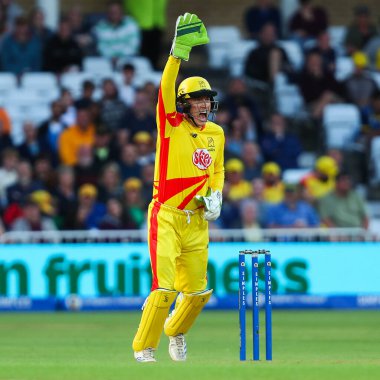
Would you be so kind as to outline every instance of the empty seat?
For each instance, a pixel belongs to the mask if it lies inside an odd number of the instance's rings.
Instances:
[[[83,61],[83,71],[91,74],[95,76],[99,75],[103,77],[112,74],[113,68],[112,70],[112,65],[109,59],[104,57],[99,57],[95,56],[97,57],[85,57]]]
[[[148,73],[153,71],[153,68],[151,63],[149,59],[145,57],[141,56],[136,56],[132,57],[128,57],[119,59],[117,63],[117,69],[121,71],[123,66],[128,63],[134,66],[136,76],[141,76]]]
[[[340,81],[342,81],[348,78],[354,71],[354,64],[352,58],[348,57],[338,57],[336,61],[336,63],[335,78]]]
[[[14,145],[17,146],[18,146],[23,143],[24,139],[23,125],[23,121],[19,119],[12,119],[12,127],[10,136]]]
[[[46,102],[49,102],[58,98],[59,94],[59,90],[57,80],[55,75],[51,73],[35,72],[33,73],[26,73],[22,76],[21,81],[21,87],[22,89],[35,91],[42,97],[46,98]]]
[[[249,53],[257,46],[257,42],[252,40],[240,40],[242,41],[237,41],[233,44],[232,44],[228,54],[229,66],[231,76],[238,77],[244,75],[245,62]]]
[[[285,169],[282,176],[283,182],[291,184],[296,184],[300,183],[301,179],[308,174],[312,170],[308,169]]]
[[[221,68],[226,67],[229,63],[229,55],[231,47],[236,43],[241,40],[241,35],[240,31],[238,27],[231,25],[226,26],[211,26],[207,28],[209,39],[210,37],[210,42],[206,45],[208,50],[209,60],[209,65],[213,68]]]
[[[46,103],[46,99],[40,95],[37,91],[32,89],[17,88],[10,91],[9,92],[6,99],[5,98],[4,105],[6,109],[9,106],[17,106],[21,108],[26,107],[28,108],[37,104],[42,104]]]
[[[146,79],[146,82],[150,82],[154,83],[157,88],[160,84],[162,76],[162,72],[160,71],[154,71],[150,73],[149,74]]]
[[[379,184],[380,182],[380,136],[376,137],[374,137],[371,142],[371,165],[373,174],[371,180],[372,184]]]
[[[12,98],[5,106],[11,120],[12,126],[11,134],[12,140],[15,145],[18,145],[22,143],[24,138],[23,127],[24,122],[29,121],[37,125],[46,120],[51,114],[51,110],[48,104],[42,103],[38,100],[40,98],[24,97],[20,96],[19,101],[15,102]]]
[[[345,149],[350,148],[349,144],[353,142],[353,138],[360,127],[360,113],[358,107],[352,104],[331,104],[324,107],[323,118],[323,123],[326,139],[326,144],[328,148],[336,148]]]
[[[276,91],[280,90],[285,87],[289,85],[287,76],[284,73],[280,72],[276,74],[274,80],[274,90]]]
[[[304,62],[304,57],[303,53],[299,44],[294,41],[287,41],[280,41],[279,40],[278,45],[284,49],[288,57],[288,58],[294,69],[299,71],[302,67]]]
[[[38,90],[45,87],[51,88],[55,88],[57,85],[57,80],[55,75],[51,73],[39,72],[33,72],[29,73],[24,73],[21,79],[21,87],[22,87],[26,89],[30,88]]]
[[[280,114],[287,117],[298,118],[304,117],[305,113],[304,106],[304,101],[299,89],[297,85],[290,85],[284,84],[275,90],[275,98],[277,110]]]
[[[15,75],[11,73],[0,73],[0,101],[2,104],[9,92],[17,87],[17,79]]]
[[[372,71],[371,74],[372,79],[376,82],[378,90],[379,88],[380,90],[380,72],[378,72]]]
[[[312,169],[314,166],[316,159],[316,154],[315,152],[303,151],[298,157],[297,162],[299,167],[301,168],[308,169]]]
[[[62,75],[60,81],[61,87],[66,88],[71,92],[73,97],[76,98],[80,96],[82,91],[82,85],[85,80],[89,80],[93,81],[93,77],[90,73],[80,72],[67,72]]]
[[[338,25],[334,26],[330,26],[328,29],[328,33],[330,37],[330,43],[331,47],[335,50],[338,56],[340,56],[344,55],[345,51],[344,41],[347,29],[346,26]]]
[[[51,115],[51,107],[47,104],[40,104],[40,105],[33,107],[30,108],[26,116],[31,121],[38,126],[40,124],[48,119]]]

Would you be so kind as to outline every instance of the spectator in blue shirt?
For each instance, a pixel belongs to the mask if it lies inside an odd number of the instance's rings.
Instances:
[[[75,221],[75,227],[78,229],[90,229],[97,228],[100,221],[102,220],[106,213],[106,207],[104,204],[97,201],[98,192],[95,186],[87,183],[81,186],[78,191],[78,203]]]
[[[297,160],[302,150],[301,144],[298,137],[286,131],[286,125],[284,117],[279,114],[272,114],[269,125],[269,132],[264,135],[261,142],[262,151],[265,161],[272,161],[277,163],[283,171],[290,168],[297,168],[298,164]]]
[[[27,19],[23,17],[19,17],[16,19],[14,32],[6,37],[3,42],[1,53],[1,70],[4,71],[11,72],[17,75],[21,75],[25,72],[41,71],[42,52],[40,40],[36,37],[31,35],[28,24]]]
[[[268,228],[295,228],[318,227],[320,223],[317,213],[313,207],[306,202],[299,199],[299,191],[297,185],[291,184],[287,184],[285,187],[285,197],[283,202],[267,209],[267,217],[266,219]]]
[[[361,112],[362,129],[362,133],[370,138],[374,136],[380,135],[380,89],[372,94],[370,104],[362,109]]]

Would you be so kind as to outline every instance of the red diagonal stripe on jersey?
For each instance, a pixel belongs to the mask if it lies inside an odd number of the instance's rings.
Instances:
[[[207,179],[208,178],[204,179],[200,185],[193,190],[190,194],[186,196],[182,202],[177,208],[183,210],[189,202],[193,199],[196,194],[197,196],[198,191],[203,187],[207,180]]]
[[[209,176],[208,174],[201,176],[197,177],[179,178],[170,179],[165,182],[165,192],[161,192],[161,189],[159,189],[159,194],[162,194],[163,198],[159,197],[159,202],[163,203],[177,194],[198,183],[203,181],[202,186]],[[160,184],[161,187],[161,181]]]
[[[174,127],[178,127],[183,120],[184,118],[183,114],[177,112],[173,112],[166,115],[166,117],[170,124]]]

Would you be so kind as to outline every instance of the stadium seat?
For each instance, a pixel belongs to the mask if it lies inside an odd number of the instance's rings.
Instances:
[[[10,73],[0,73],[0,103],[3,104],[3,102],[7,96],[9,92],[17,87],[17,78],[14,74]]]
[[[47,103],[59,97],[59,90],[57,80],[55,75],[51,73],[37,72],[32,73],[26,73],[22,76],[21,81],[21,89],[36,91],[40,96],[45,98]]]
[[[376,137],[374,137],[371,142],[371,164],[373,171],[373,175],[370,181],[374,184],[379,184],[380,182],[380,136]]]
[[[27,115],[26,115],[28,119],[38,126],[41,123],[47,120],[51,115],[51,107],[47,104],[41,104],[36,107],[31,107],[28,111]]]
[[[336,64],[335,77],[338,81],[342,81],[346,79],[353,73],[354,69],[354,64],[352,58],[348,57],[338,57],[336,61]]]
[[[299,89],[298,86],[294,85],[283,84],[275,90],[275,99],[277,111],[282,115],[286,117],[298,118],[302,118],[305,116],[304,101]]]
[[[283,182],[291,184],[296,184],[300,183],[301,179],[311,171],[310,169],[285,169],[283,173],[282,178]]]
[[[91,57],[85,57],[83,61],[83,71],[91,74],[94,76],[99,76],[104,77],[108,75],[112,74],[112,65],[109,59],[104,57],[93,57],[89,56]]]
[[[50,114],[50,109],[48,105],[41,103],[25,103],[24,99],[20,98],[20,103],[15,102],[13,103],[8,102],[5,106],[9,116],[12,121],[12,125],[11,136],[12,140],[15,145],[19,145],[23,142],[24,138],[23,124],[27,121],[31,121],[37,125],[46,119]],[[43,114],[41,113],[46,112]]]
[[[158,87],[160,84],[162,76],[162,72],[160,71],[152,71],[152,72],[148,74],[146,78],[146,82],[151,82],[155,84]]]
[[[49,102],[46,97],[42,96],[37,90],[33,89],[18,88],[9,92],[6,101],[4,101],[4,106],[9,114],[12,121],[12,130],[14,123],[21,123],[27,120],[38,123],[47,118],[50,114],[50,109]]]
[[[211,68],[218,69],[226,67],[229,63],[229,54],[231,49],[235,44],[241,40],[241,35],[240,31],[238,27],[231,25],[226,26],[211,26],[207,28],[208,34],[210,41],[207,45],[209,60],[209,64]]]
[[[119,59],[116,66],[117,66],[118,71],[122,70],[123,66],[128,63],[132,64],[135,68],[136,77],[137,76],[143,75],[154,70],[151,63],[148,58],[141,56],[135,56],[133,57],[128,57]]]
[[[242,41],[237,41],[232,45],[228,55],[230,75],[234,77],[241,77],[244,73],[245,62],[248,55],[257,45],[257,42],[252,40],[240,40]]]
[[[284,73],[280,72],[276,74],[274,80],[274,91],[276,91],[280,90],[285,87],[289,85],[287,76]]]
[[[311,169],[313,168],[317,157],[315,152],[303,151],[298,157],[297,162],[299,167],[305,169]]]
[[[36,89],[15,88],[9,92],[5,101],[4,102],[4,106],[11,106],[28,107],[33,106],[37,104],[46,103],[46,99],[41,96]]]
[[[358,107],[352,104],[331,104],[324,107],[323,118],[323,123],[326,139],[326,144],[328,148],[350,149],[350,143],[353,143],[354,134],[360,129],[360,113]]]
[[[304,59],[303,53],[301,49],[299,44],[294,41],[287,41],[280,41],[279,40],[278,45],[284,49],[287,55],[290,62],[295,70],[299,71],[303,67]]]
[[[377,86],[377,87],[380,91],[380,72],[372,71],[371,70],[371,74],[370,72],[372,79],[376,82]]]
[[[24,140],[23,125],[23,120],[17,119],[13,119],[12,117],[12,129],[10,135],[12,141],[15,146],[18,146],[22,144]]]
[[[62,75],[60,81],[61,87],[66,88],[71,92],[73,97],[76,98],[80,96],[82,91],[82,85],[85,80],[92,80],[93,82],[93,77],[90,73],[82,72],[67,72]]]
[[[330,26],[328,29],[328,33],[330,37],[330,44],[332,48],[334,48],[335,51],[338,56],[343,56],[345,53],[344,38],[345,40],[346,30],[347,30],[346,26],[337,25],[335,26]]]

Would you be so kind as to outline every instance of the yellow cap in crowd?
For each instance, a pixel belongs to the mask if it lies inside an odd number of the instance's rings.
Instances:
[[[84,196],[91,197],[95,198],[97,195],[97,190],[95,186],[91,184],[83,184],[79,189],[79,196]]]
[[[262,166],[262,174],[272,174],[277,176],[281,174],[281,169],[279,165],[277,163],[273,162],[268,162]]]
[[[133,140],[136,143],[150,143],[152,139],[151,135],[147,132],[145,131],[142,131],[138,132],[134,135]]]
[[[124,189],[125,191],[134,190],[140,190],[142,186],[142,182],[139,178],[133,177],[129,177],[124,183]]]
[[[329,177],[334,177],[337,175],[338,171],[338,167],[336,162],[332,157],[326,156],[322,156],[316,160],[315,169],[319,172],[328,176]]]
[[[360,51],[358,51],[354,53],[352,57],[354,65],[357,67],[362,68],[364,68],[368,66],[368,58],[366,54]]]
[[[242,161],[236,158],[232,158],[227,161],[225,165],[225,171],[228,172],[236,172],[240,173],[243,172],[244,168],[244,165]]]
[[[30,200],[36,203],[39,207],[42,212],[50,215],[54,213],[54,208],[52,204],[52,197],[50,193],[44,190],[38,190],[33,192],[30,196]]]

